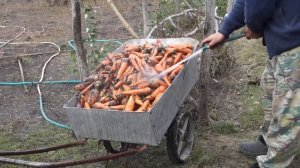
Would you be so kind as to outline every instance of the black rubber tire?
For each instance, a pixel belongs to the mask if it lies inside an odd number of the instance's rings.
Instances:
[[[167,134],[167,149],[168,155],[171,161],[175,163],[180,164],[185,163],[190,155],[191,155],[192,149],[194,143],[195,131],[195,124],[193,119],[190,114],[191,113],[180,113],[175,119],[171,126],[170,127]],[[180,137],[179,129],[182,129],[184,125],[184,122],[187,122],[186,129],[184,133],[183,137]],[[182,144],[181,147],[180,151],[178,152],[179,148],[179,144],[180,138],[184,138],[180,141],[184,140],[186,144]]]
[[[127,149],[127,144],[122,142],[121,141],[121,145],[120,149],[116,149],[112,146],[110,141],[104,140],[103,139],[103,144],[107,152],[113,154],[119,153],[127,150],[128,148]]]

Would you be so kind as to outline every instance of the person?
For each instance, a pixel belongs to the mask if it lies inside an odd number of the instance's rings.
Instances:
[[[212,48],[223,42],[233,31],[243,27],[247,39],[255,39],[263,37],[263,41],[267,48],[268,54],[267,63],[261,79],[262,101],[265,114],[263,125],[261,127],[261,135],[256,142],[242,142],[240,145],[240,151],[243,153],[257,156],[256,158],[257,162],[251,167],[270,168],[284,168],[290,165],[299,149],[300,143],[300,14],[299,10],[300,0],[236,0],[231,12],[224,20],[218,32],[202,40],[201,44],[207,44]]]

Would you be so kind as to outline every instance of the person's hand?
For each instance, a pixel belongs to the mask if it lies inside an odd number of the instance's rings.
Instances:
[[[225,40],[225,36],[222,34],[218,32],[214,34],[213,34],[201,41],[200,45],[202,46],[207,43],[210,48],[212,48],[216,46],[216,45],[221,43]]]
[[[251,39],[257,39],[263,36],[262,35],[261,33],[255,33],[252,31],[246,26],[244,29],[244,31],[245,35],[248,40]]]

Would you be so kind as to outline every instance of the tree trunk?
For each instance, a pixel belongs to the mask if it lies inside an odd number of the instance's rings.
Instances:
[[[201,61],[199,69],[200,69],[200,76],[198,86],[199,91],[200,95],[199,106],[200,106],[199,111],[199,119],[201,124],[204,125],[208,125],[209,123],[208,109],[209,85],[210,75],[210,71],[212,60],[212,53],[209,49],[203,54]],[[207,26],[204,32],[205,37],[206,37],[214,33],[215,33],[215,0],[206,0],[206,20]]]
[[[79,0],[72,0],[72,14],[73,28],[74,40],[76,48],[76,53],[78,66],[80,78],[80,80],[82,80],[87,77],[88,77],[89,71],[88,73],[88,68],[86,54],[87,53],[85,48],[84,48],[81,31],[81,11],[80,4]]]

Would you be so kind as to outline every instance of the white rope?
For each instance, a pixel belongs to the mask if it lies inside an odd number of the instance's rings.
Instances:
[[[18,35],[11,39],[6,42],[4,42],[4,44],[0,46],[1,49],[3,47],[12,41],[16,39],[24,33],[26,29],[24,27],[20,26],[0,26],[0,28],[13,27],[22,28],[23,29]]]

